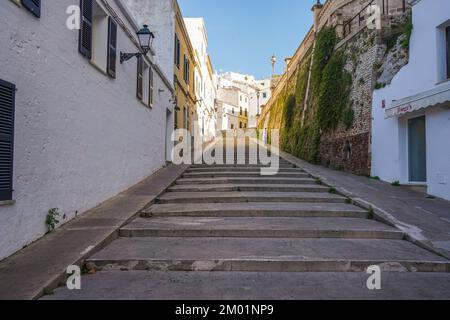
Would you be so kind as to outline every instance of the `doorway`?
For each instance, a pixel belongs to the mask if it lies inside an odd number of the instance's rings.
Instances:
[[[425,116],[408,119],[408,152],[409,174],[409,182],[426,182],[427,180],[426,148],[426,122]]]

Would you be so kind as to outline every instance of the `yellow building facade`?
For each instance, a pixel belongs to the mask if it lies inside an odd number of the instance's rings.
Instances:
[[[196,118],[196,107],[194,71],[196,67],[195,57],[193,47],[189,38],[183,19],[181,11],[176,0],[175,2],[175,15],[176,13],[175,24],[175,35],[174,76],[174,80],[176,100],[177,101],[175,111],[175,129],[187,129],[192,135],[193,131],[193,125]]]

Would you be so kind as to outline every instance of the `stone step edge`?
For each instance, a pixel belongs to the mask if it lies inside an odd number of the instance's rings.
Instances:
[[[307,261],[289,260],[243,259],[190,260],[186,259],[175,260],[171,259],[164,260],[158,259],[107,260],[97,259],[88,259],[86,262],[87,269],[99,271],[103,270],[138,271],[201,271],[205,272],[222,271],[257,272],[365,272],[369,266],[379,266],[382,272],[407,272],[450,273],[450,262],[433,261],[373,260],[311,260]]]
[[[170,230],[166,229],[141,229],[129,227],[124,227],[119,232],[119,236],[127,238],[141,238],[164,237],[170,237],[179,238],[183,237],[196,238],[206,238],[210,237],[223,238],[306,238],[322,239],[324,238],[333,239],[372,239],[395,240],[403,240],[405,236],[404,232],[393,230],[353,230],[349,229],[337,230],[333,229],[315,230],[288,230],[278,229],[274,230],[260,229],[255,230],[251,229],[236,230],[222,229],[213,230],[209,229],[174,229]]]
[[[362,211],[321,211],[314,212],[276,211],[271,210],[263,211],[259,210],[251,211],[246,210],[242,211],[202,211],[176,212],[154,212],[150,210],[143,210],[140,214],[140,218],[165,217],[209,217],[213,218],[218,217],[278,217],[312,217],[310,218],[318,217],[334,217],[357,218],[369,218],[369,213]]]

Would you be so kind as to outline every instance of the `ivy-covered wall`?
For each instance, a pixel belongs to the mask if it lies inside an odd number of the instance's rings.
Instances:
[[[387,20],[388,26],[384,26],[382,31],[367,28],[360,30],[344,40],[338,38],[333,28],[324,26],[316,35],[315,48],[310,48],[297,63],[296,69],[284,85],[280,93],[279,87],[267,108],[268,112],[259,119],[259,129],[280,129],[280,148],[285,151],[310,162],[361,175],[370,175],[371,157],[372,93],[383,80],[388,81],[408,60],[406,49],[411,31],[409,12]],[[392,64],[395,68],[387,68]],[[349,4],[350,9],[355,4]]]

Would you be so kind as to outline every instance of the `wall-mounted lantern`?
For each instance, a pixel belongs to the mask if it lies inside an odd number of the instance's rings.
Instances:
[[[153,33],[149,30],[148,25],[144,25],[137,33],[140,49],[141,47],[141,52],[135,53],[126,53],[120,52],[120,63],[122,64],[127,61],[134,57],[140,58],[143,55],[141,54],[146,55],[151,49],[152,44],[153,42],[154,37],[155,38]]]

